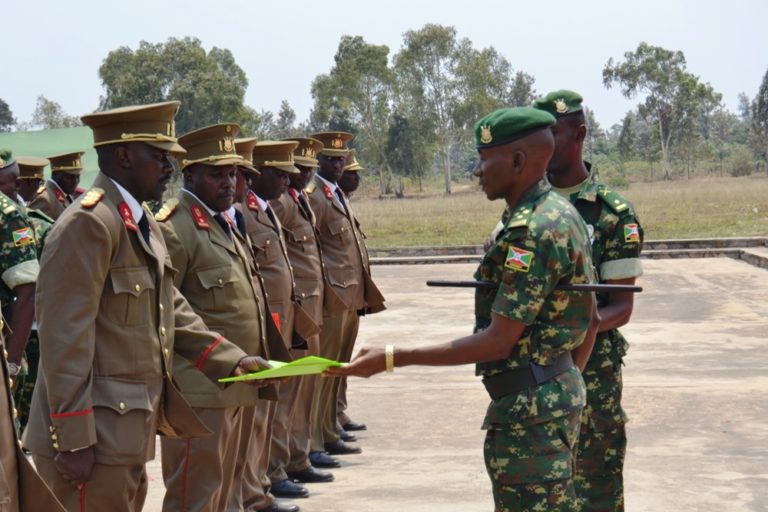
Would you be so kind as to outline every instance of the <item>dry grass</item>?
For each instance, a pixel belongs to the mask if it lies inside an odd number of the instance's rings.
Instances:
[[[680,238],[747,236],[768,236],[768,177],[761,177],[682,180],[669,182],[639,183],[622,192],[636,206],[648,240]],[[456,186],[456,193],[448,198],[438,195],[419,198],[394,199],[356,198],[352,203],[367,235],[369,248],[384,248],[429,245],[443,246],[450,245],[479,244],[496,224],[504,207],[502,201],[490,202],[473,185]]]

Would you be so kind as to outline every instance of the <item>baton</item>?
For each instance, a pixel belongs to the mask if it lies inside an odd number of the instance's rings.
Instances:
[[[634,285],[612,284],[562,284],[555,287],[556,290],[567,291],[590,292],[625,292],[638,293],[643,291],[642,287]],[[430,287],[476,288],[485,289],[495,288],[497,284],[490,281],[454,281],[432,280],[427,280],[426,285]]]

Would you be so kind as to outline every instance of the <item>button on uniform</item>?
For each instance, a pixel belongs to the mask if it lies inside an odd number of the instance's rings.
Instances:
[[[126,404],[124,402],[120,402],[118,406],[121,411],[122,411],[126,409]]]
[[[140,292],[141,290],[141,286],[139,284],[135,284],[134,288],[136,292]]]
[[[159,332],[161,336],[165,336],[166,332],[166,331],[165,327],[161,327],[159,331]]]

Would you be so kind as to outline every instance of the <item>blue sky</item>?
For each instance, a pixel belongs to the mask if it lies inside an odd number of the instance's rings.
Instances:
[[[372,43],[389,45],[392,55],[400,48],[403,32],[431,23],[455,26],[460,36],[470,38],[476,47],[493,46],[518,69],[535,76],[535,89],[542,94],[554,89],[569,88],[581,93],[605,129],[616,122],[640,100],[625,100],[618,90],[603,88],[601,72],[609,58],[620,59],[624,52],[634,50],[641,41],[685,52],[689,70],[721,92],[726,106],[735,113],[740,91],[753,98],[768,67],[768,2],[754,0],[713,1],[709,0],[581,1],[438,1],[398,0],[339,2],[215,0],[210,2],[169,0],[119,2],[83,0],[66,2],[47,0],[31,1],[7,0],[3,8],[5,42],[2,49],[3,84],[0,93],[19,121],[29,121],[38,94],[58,102],[69,115],[81,115],[96,109],[102,90],[97,69],[109,51],[124,45],[135,49],[140,41],[163,42],[169,37],[193,36],[199,38],[206,49],[216,46],[230,49],[250,80],[245,102],[254,108],[276,111],[284,98],[288,100],[301,120],[307,117],[312,105],[310,86],[315,76],[329,71],[341,35],[360,35]]]

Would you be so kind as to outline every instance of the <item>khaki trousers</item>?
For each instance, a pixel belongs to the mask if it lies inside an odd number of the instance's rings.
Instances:
[[[268,476],[272,430],[272,424],[276,410],[277,402],[263,400],[254,406],[246,408],[246,413],[252,418],[248,432],[252,433],[247,455],[243,461],[244,469],[244,476],[239,494],[234,496],[241,506],[240,510],[248,512],[258,511],[269,507],[274,501],[274,496],[268,492],[271,482]]]
[[[19,470],[17,460],[17,450],[15,444],[13,416],[6,388],[7,382],[1,382],[0,386],[2,386],[0,398],[0,511],[7,511],[16,512],[19,508]],[[4,379],[4,369],[0,367],[0,379]],[[0,358],[0,364],[5,364],[5,360]],[[4,350],[2,344],[0,344],[0,350]]]
[[[306,469],[310,466],[309,455],[311,444],[311,425],[313,398],[317,382],[321,377],[314,375],[303,376],[303,383],[298,398],[295,415],[289,439],[289,445],[290,459],[285,470],[289,472],[297,472]],[[316,334],[307,340],[308,346],[307,355],[320,355],[319,350],[320,336]]]
[[[166,491],[162,510],[169,512],[200,511],[220,512],[226,510],[227,502],[234,486],[239,486],[243,473],[235,474],[237,454],[247,451],[247,438],[243,439],[241,435],[244,407],[228,407],[226,408],[194,408],[195,413],[204,424],[213,432],[210,436],[188,440],[161,438],[162,468]]]
[[[324,444],[339,441],[339,435],[336,428],[337,418],[337,399],[341,383],[340,379],[336,377],[321,377],[317,386],[312,408],[312,451],[324,451]],[[320,353],[322,357],[340,361],[347,354],[351,354],[359,325],[359,318],[355,309],[350,309],[338,315],[325,318],[320,336]]]
[[[291,459],[290,453],[293,429],[296,428],[302,431],[306,429],[310,419],[299,410],[301,396],[305,381],[304,377],[298,376],[289,378],[284,382],[280,384],[279,395],[274,419],[272,425],[272,436],[270,448],[269,467],[268,474],[271,482],[277,482],[288,478],[286,471]],[[307,356],[307,350],[292,350],[295,360]]]
[[[45,481],[68,512],[141,512],[146,497],[148,482],[144,464],[130,465],[111,465],[95,464],[90,479],[81,490],[74,489],[68,481],[64,480],[56,469],[53,460],[42,456],[32,455],[37,470],[41,477]]]

